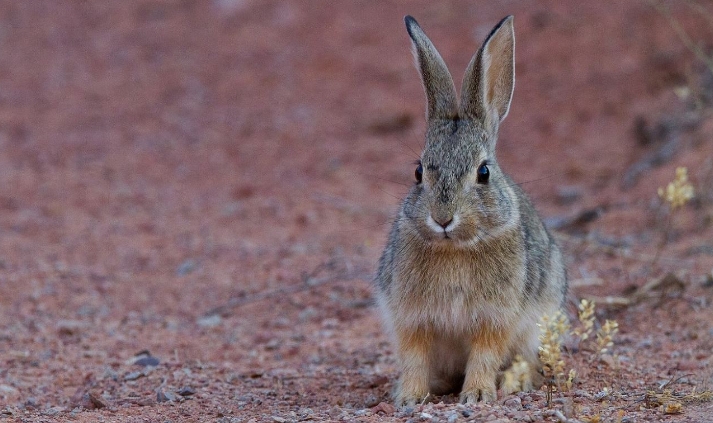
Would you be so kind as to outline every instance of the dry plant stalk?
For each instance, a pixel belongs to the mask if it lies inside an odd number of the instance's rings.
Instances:
[[[543,366],[543,373],[546,379],[547,391],[547,402],[549,407],[554,386],[560,388],[565,372],[565,365],[562,355],[562,337],[567,334],[570,328],[567,318],[559,309],[553,316],[542,316],[542,322],[538,324],[541,330],[540,338],[541,344],[539,348],[539,356]]]
[[[578,306],[578,316],[580,324],[573,332],[576,336],[580,338],[580,342],[588,339],[593,330],[595,319],[594,313],[595,311],[595,302],[583,298]]]
[[[604,325],[600,329],[597,333],[597,344],[598,350],[600,354],[604,354],[608,353],[613,345],[613,337],[618,331],[618,322],[610,320],[606,320]]]
[[[670,210],[668,217],[668,222],[663,233],[663,237],[657,249],[652,262],[652,266],[657,263],[659,257],[664,247],[668,241],[670,228],[672,221],[672,215],[675,211],[683,206],[695,196],[693,186],[688,182],[687,167],[677,167],[674,180],[668,184],[665,188],[662,187],[658,189],[658,194],[665,202],[669,204]]]
[[[565,385],[568,391],[572,389],[575,380],[578,374],[577,373],[575,369],[570,369],[567,380],[566,379]]]
[[[502,388],[505,395],[532,388],[531,372],[530,365],[524,360],[522,356],[517,355],[513,361],[511,367],[506,370],[503,375],[503,379]]]

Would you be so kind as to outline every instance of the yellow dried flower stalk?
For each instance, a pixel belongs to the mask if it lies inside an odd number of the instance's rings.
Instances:
[[[539,356],[543,366],[543,371],[546,378],[553,381],[559,386],[561,380],[564,375],[564,363],[561,352],[561,344],[563,335],[567,333],[570,327],[567,318],[561,311],[557,311],[553,316],[542,316],[542,323],[538,324],[541,330],[540,338],[541,344],[539,348]]]
[[[567,380],[564,384],[564,386],[566,386],[568,391],[572,391],[572,386],[574,386],[574,381],[577,377],[577,371],[573,369],[569,369],[569,373],[567,376]]]
[[[515,392],[531,390],[533,383],[531,379],[531,371],[529,363],[524,360],[522,356],[517,355],[513,361],[512,365],[504,372],[503,377],[502,389],[504,394],[508,395]]]
[[[613,337],[618,331],[618,322],[610,320],[606,320],[604,325],[600,329],[597,333],[597,343],[598,349],[600,354],[606,354],[613,345]]]
[[[583,298],[578,306],[578,315],[580,326],[573,331],[574,334],[579,337],[582,342],[589,338],[593,330],[595,319],[595,302]]]
[[[665,188],[658,188],[658,195],[671,206],[672,211],[684,205],[694,197],[695,193],[692,185],[688,182],[687,171],[687,167],[678,167],[676,170],[676,175],[674,181],[670,182]]]
[[[570,369],[567,380],[566,379],[565,385],[568,391],[572,389],[574,382],[575,378],[577,377],[577,373],[575,369]]]

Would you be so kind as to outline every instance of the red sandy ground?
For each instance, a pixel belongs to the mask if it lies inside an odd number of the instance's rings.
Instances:
[[[713,76],[678,37],[670,21],[647,1],[409,2],[282,2],[261,0],[65,2],[37,0],[0,2],[0,420],[17,421],[408,421],[586,421],[713,421],[712,402],[686,402],[680,414],[667,414],[645,392],[671,389],[674,395],[713,387],[713,288],[705,281],[713,266]],[[619,321],[613,359],[570,347],[566,352],[567,365],[580,373],[571,392],[557,393],[548,408],[543,391],[511,395],[493,405],[461,406],[450,396],[404,411],[388,407],[398,367],[372,301],[370,282],[392,215],[410,183],[424,130],[424,98],[402,19],[406,13],[417,17],[457,77],[492,26],[507,14],[514,14],[517,40],[517,84],[511,112],[502,128],[498,152],[503,167],[526,189],[563,244],[571,279],[570,309],[583,296],[638,298],[627,307],[598,306],[597,318]],[[702,52],[712,53],[713,3],[669,1],[663,4]],[[672,216],[655,192],[671,180],[676,166],[687,166],[697,198]],[[671,271],[682,281],[642,292],[641,286]],[[140,366],[131,359],[148,349],[159,365]],[[666,233],[669,239],[653,262]]]

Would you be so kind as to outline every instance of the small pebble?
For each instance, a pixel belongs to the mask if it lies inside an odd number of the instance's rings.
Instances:
[[[515,396],[507,399],[504,401],[503,405],[508,408],[514,410],[518,410],[522,409],[522,401],[519,397]]]
[[[139,358],[134,361],[134,365],[145,367],[148,366],[156,366],[160,364],[160,360],[156,357],[152,356],[148,355],[150,356],[143,356]]]
[[[181,263],[176,270],[176,274],[180,277],[185,276],[191,273],[196,269],[197,265],[197,264],[194,260],[190,259],[189,259]]]
[[[178,399],[176,395],[172,392],[168,391],[163,391],[159,390],[158,392],[157,390],[157,402],[161,403],[162,402],[173,402],[177,400]]]
[[[124,376],[124,380],[128,381],[132,381],[144,376],[144,373],[140,371],[136,371],[128,373]]]
[[[199,317],[196,321],[197,324],[202,327],[215,327],[220,325],[222,321],[222,317],[217,314],[212,314],[208,316]]]
[[[188,386],[183,386],[176,392],[180,395],[184,397],[186,397],[191,396],[195,394],[195,390],[192,387]]]
[[[271,338],[265,345],[265,349],[270,351],[275,350],[279,348],[281,344],[280,340],[276,338]]]

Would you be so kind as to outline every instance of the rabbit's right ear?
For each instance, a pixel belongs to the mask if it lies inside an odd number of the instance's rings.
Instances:
[[[514,70],[514,39],[513,16],[507,16],[495,27],[485,41],[483,45],[472,59],[465,73],[461,93],[461,112],[465,116],[481,120],[490,128],[495,128],[508,114],[513,92],[515,79]]]
[[[457,116],[458,110],[455,86],[452,77],[439,53],[413,17],[407,15],[404,19],[407,30],[413,44],[413,51],[426,93],[427,101],[427,119],[442,118],[451,119]]]

